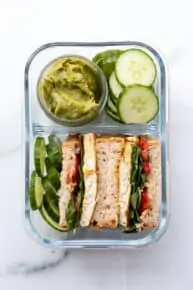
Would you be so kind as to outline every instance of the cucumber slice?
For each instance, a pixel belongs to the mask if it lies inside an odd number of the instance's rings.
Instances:
[[[157,95],[155,93],[152,88],[149,88],[144,86],[134,85],[136,86],[132,86],[125,88],[119,97],[117,107],[119,116],[122,121],[127,124],[142,123],[147,123],[154,119],[157,114],[159,110],[159,103]]]
[[[115,66],[115,64],[118,58],[122,52],[121,50],[106,50],[108,51],[104,51],[98,54],[93,58],[93,62],[94,62],[100,67],[107,79],[109,79],[109,78],[111,74],[114,70]]]
[[[45,165],[45,160],[46,152],[45,141],[43,137],[37,137],[35,141],[34,150],[34,163],[36,171],[40,177],[44,175]]]
[[[117,105],[117,98],[113,96],[113,95],[110,91],[109,96],[109,97],[115,106]]]
[[[48,180],[49,180],[56,190],[58,190],[60,187],[60,175],[56,169],[52,166],[48,168],[47,172],[47,176]]]
[[[115,67],[115,71],[117,79],[123,86],[127,86],[131,85],[138,84],[146,86],[149,86],[153,84],[156,78],[157,71],[156,70],[156,66],[153,60],[148,54],[141,50],[137,49],[131,49],[121,54],[117,60]]]
[[[59,212],[58,203],[58,199],[57,197],[53,198],[50,195],[46,194],[45,193],[43,200],[44,207],[46,208],[47,212],[52,219],[57,222],[59,221]]]
[[[118,115],[113,112],[108,108],[106,108],[106,111],[109,116],[113,119],[118,122],[122,122],[121,121]]]
[[[58,223],[53,220],[50,216],[47,210],[44,206],[43,204],[40,209],[40,212],[45,221],[54,229],[58,231],[65,232],[69,231],[68,228],[63,228],[58,225]]]
[[[31,177],[29,189],[29,197],[30,205],[32,210],[36,210],[40,208],[42,204],[43,196],[43,189],[41,181],[41,179],[37,174],[35,171],[33,171]]]
[[[111,98],[108,98],[107,104],[107,108],[109,108],[113,113],[117,114],[117,109],[115,105],[112,101]]]
[[[118,99],[119,96],[123,89],[121,85],[119,83],[116,78],[115,72],[113,72],[110,77],[109,80],[109,86],[112,93],[115,98]]]

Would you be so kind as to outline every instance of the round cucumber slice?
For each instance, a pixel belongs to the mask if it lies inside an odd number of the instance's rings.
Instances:
[[[30,205],[32,210],[36,210],[40,208],[42,204],[43,196],[43,189],[41,181],[41,179],[37,174],[35,171],[33,171],[31,177],[29,189],[29,197]]]
[[[115,72],[113,72],[110,77],[109,80],[109,86],[112,93],[115,98],[118,99],[119,96],[123,89],[121,85],[119,83],[116,78]]]
[[[150,56],[150,55],[143,51],[138,49],[131,49],[121,54],[117,60],[115,67],[115,71],[117,79],[124,87],[136,84],[147,86],[149,86],[153,84],[156,78],[157,73],[156,68],[156,66],[153,60]]]
[[[145,123],[147,123],[154,119],[157,114],[159,110],[159,103],[157,95],[155,93],[152,88],[149,88],[144,86],[134,85],[136,86],[132,86],[125,88],[119,97],[117,106],[120,119],[126,124]]]
[[[68,228],[63,228],[59,226],[59,224],[52,219],[47,211],[47,210],[44,206],[43,204],[40,209],[40,212],[45,221],[54,229],[58,231],[65,232],[69,231],[68,230]]]
[[[46,152],[45,141],[43,137],[37,137],[35,141],[34,150],[34,163],[36,171],[40,177],[44,175],[45,165],[45,160]]]

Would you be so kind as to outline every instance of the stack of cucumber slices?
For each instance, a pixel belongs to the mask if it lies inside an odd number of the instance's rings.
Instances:
[[[58,197],[57,192],[60,187],[60,173],[62,165],[62,158],[61,143],[59,139],[53,135],[48,136],[48,143],[46,144],[44,137],[38,137],[35,139],[34,150],[34,169],[31,175],[30,183],[29,188],[29,197],[30,205],[32,210],[39,210],[42,216],[49,225],[55,229],[61,231],[66,231],[66,229],[61,228],[58,224],[59,218]]]
[[[107,79],[109,86],[109,97],[107,103],[106,110],[109,116],[115,120],[127,124],[132,124],[147,123],[154,119],[159,110],[159,101],[153,87],[157,75],[156,66],[151,56],[144,51],[134,48],[125,51],[115,50],[110,50],[97,54],[92,60],[101,68]]]

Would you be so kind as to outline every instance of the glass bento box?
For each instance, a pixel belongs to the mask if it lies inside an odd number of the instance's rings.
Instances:
[[[164,233],[166,229],[169,217],[168,190],[168,160],[167,141],[168,106],[167,83],[167,73],[164,60],[156,50],[148,45],[138,42],[126,41],[128,42],[88,42],[78,43],[60,42],[45,44],[32,53],[27,62],[25,68],[25,150],[24,160],[25,164],[25,217],[27,228],[31,236],[38,242],[46,246],[62,248],[134,248],[146,246],[151,244],[158,240]],[[73,134],[78,133],[83,134],[93,132],[97,134],[150,135],[160,140],[161,146],[161,199],[160,220],[158,226],[152,229],[144,229],[143,231],[131,233],[126,233],[118,229],[104,229],[96,231],[90,228],[78,228],[74,231],[64,232],[57,231],[49,226],[44,220],[38,211],[32,211],[30,207],[28,191],[31,173],[33,168],[34,155],[33,157],[34,140],[38,135],[47,138],[50,134],[54,134],[62,140],[69,134]],[[156,66],[157,73],[154,87],[159,99],[159,112],[155,119],[146,124],[123,124],[109,117],[105,109],[99,116],[89,123],[78,126],[61,125],[56,123],[44,113],[38,101],[37,94],[37,84],[43,69],[53,60],[65,55],[80,55],[88,59],[92,59],[97,53],[107,50],[126,50],[131,48],[139,49],[149,54],[152,58]]]

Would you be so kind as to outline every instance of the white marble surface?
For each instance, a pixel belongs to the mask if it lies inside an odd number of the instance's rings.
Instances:
[[[193,56],[193,20],[190,5],[192,1],[132,1],[99,0],[83,1],[48,1],[0,0],[0,78],[1,90],[0,99],[5,111],[9,109],[9,116],[1,113],[0,118],[1,131],[0,135],[1,149],[16,149],[6,154],[0,151],[0,179],[1,183],[0,222],[1,227],[0,236],[0,289],[12,290],[31,289],[43,289],[50,290],[54,288],[61,289],[118,289],[168,289],[187,290],[192,289],[193,281],[192,247],[193,243],[193,196],[192,189],[193,167],[192,138],[193,112],[193,77],[192,72]],[[30,53],[43,43],[52,41],[135,40],[147,41],[162,50],[166,57],[169,69],[170,90],[169,94],[170,106],[170,117],[169,134],[170,140],[171,218],[167,232],[163,238],[155,245],[145,249],[132,251],[82,250],[71,251],[64,257],[64,251],[52,251],[35,244],[25,231],[22,218],[24,195],[22,188],[24,177],[21,172],[21,144],[20,116],[23,93],[23,72],[25,62]]]

